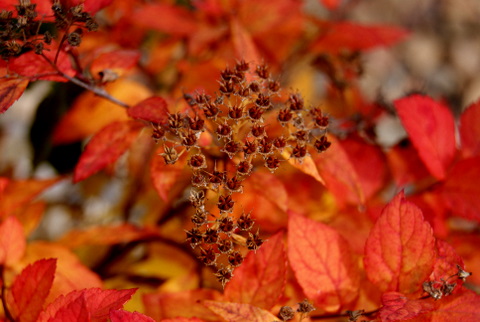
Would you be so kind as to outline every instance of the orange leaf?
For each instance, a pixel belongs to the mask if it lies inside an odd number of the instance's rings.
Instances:
[[[77,291],[73,291],[64,296],[63,294],[53,302],[49,304],[39,317],[39,322],[48,321],[52,318],[57,316],[61,312],[67,313],[66,309],[81,298],[85,300],[85,305],[83,306],[84,314],[88,313],[90,317],[89,321],[105,321],[108,317],[111,310],[119,310],[129,300],[136,291],[136,289],[118,290],[104,290],[97,288],[91,288]],[[65,320],[57,320],[61,322]],[[79,307],[76,304],[75,307]]]
[[[25,79],[11,78],[2,78],[0,81],[0,113],[4,113],[14,102],[20,98],[29,83],[29,81]]]
[[[146,99],[131,107],[127,111],[128,115],[134,119],[143,120],[149,122],[160,124],[166,123],[168,119],[169,112],[167,106],[167,102],[161,97],[150,97]]]
[[[29,243],[24,257],[19,265],[21,264],[25,266],[38,260],[45,258],[57,258],[57,264],[55,276],[52,288],[48,296],[47,304],[62,294],[66,294],[74,290],[96,287],[103,287],[101,279],[84,265],[80,261],[73,252],[59,244],[40,241],[35,241]]]
[[[141,124],[135,121],[128,121],[124,122],[116,122],[108,125],[101,130],[90,140],[82,154],[75,168],[74,173],[73,181],[78,182],[83,180],[98,172],[116,161],[122,154],[126,152],[138,134],[139,130],[143,127]]]
[[[169,164],[167,165],[162,157],[158,155],[151,159],[150,168],[150,173],[152,181],[156,190],[161,198],[165,201],[167,201],[169,197],[169,193],[171,192],[173,187],[178,184],[178,183],[185,174],[185,160],[187,155],[184,153],[175,164]],[[164,151],[161,147],[157,151],[160,153]]]
[[[435,259],[435,242],[431,226],[424,220],[421,210],[410,202],[406,201],[402,191],[385,207],[370,233],[365,246],[365,256],[364,260],[365,268],[368,278],[382,291],[397,291],[406,294],[421,292],[421,285],[432,272]]]
[[[472,291],[463,288],[461,292],[444,297],[440,300],[435,302],[435,309],[424,316],[422,320],[413,320],[415,321],[455,322],[460,321],[478,321],[478,317],[480,316],[480,296]]]
[[[52,286],[56,268],[56,259],[42,259],[28,266],[15,278],[8,297],[10,307],[14,316],[18,321],[27,322],[31,321],[35,322],[43,308],[43,306]]]
[[[156,322],[153,319],[143,314],[136,312],[130,312],[123,310],[114,310],[116,311],[111,311],[109,316],[111,322]]]
[[[178,318],[166,319],[162,319],[161,322],[204,322],[204,320],[195,317],[191,318],[187,318],[179,317]]]
[[[145,308],[145,313],[149,316],[158,321],[167,318],[183,317],[187,318],[195,317],[210,321],[213,320],[218,320],[212,318],[211,311],[206,308],[201,302],[205,300],[221,300],[222,296],[218,291],[206,289],[195,290],[173,293],[147,294],[143,296],[143,301]]]
[[[280,232],[270,238],[255,254],[251,252],[249,253],[240,267],[235,270],[234,276],[225,288],[224,294],[226,301],[233,302],[253,304],[257,307],[269,310],[278,303],[278,299],[282,293],[285,286],[286,276],[286,257],[283,245],[283,233]]]
[[[383,307],[380,309],[379,313],[382,321],[398,321],[402,320],[410,319],[419,315],[433,310],[434,308],[432,304],[424,300],[410,300],[406,298],[403,294],[396,292],[390,292],[382,294],[382,303]]]
[[[65,144],[85,139],[87,137],[96,133],[107,125],[116,121],[124,121],[129,120],[126,109],[111,102],[90,92],[86,92],[78,97],[72,107],[63,118],[57,126],[54,132],[53,138],[54,144]],[[127,104],[133,105],[150,96],[152,92],[144,86],[136,82],[121,79],[113,83],[105,85],[105,89],[110,95]]]
[[[355,51],[361,51],[370,49],[381,46],[389,46],[404,39],[409,34],[406,30],[398,27],[382,25],[363,25],[350,22],[324,22],[321,27],[325,28],[324,32],[314,44],[312,50],[315,52],[324,52],[326,51],[335,53],[345,49]]]
[[[25,252],[26,246],[26,240],[24,234],[23,228],[20,223],[16,217],[11,216],[6,219],[0,224],[0,265],[10,265],[16,262],[22,258]]]
[[[158,236],[156,232],[150,229],[137,227],[131,224],[120,224],[122,225],[110,226],[98,226],[92,227],[86,230],[71,230],[57,242],[68,248],[74,248],[85,245],[111,245],[121,243],[125,243],[144,238]]]
[[[258,51],[254,42],[250,34],[249,33],[236,18],[233,17],[230,22],[231,34],[233,45],[235,50],[236,58],[239,59],[243,59],[248,62],[253,63],[259,63],[259,56]]]
[[[365,203],[365,195],[362,188],[359,177],[352,163],[344,149],[338,140],[334,136],[329,136],[329,140],[333,143],[328,150],[321,154],[315,154],[313,158],[317,166],[318,171],[325,182],[325,184],[328,189],[336,198],[339,204],[352,203],[356,205]]]
[[[47,188],[58,182],[62,178],[53,178],[55,179],[41,180],[35,180],[33,179],[27,180],[9,181],[0,197],[1,197],[0,208],[0,219],[6,216],[19,213],[27,207],[31,201]]]
[[[108,70],[115,72],[117,75],[121,75],[123,72],[132,68],[136,65],[140,57],[139,51],[135,50],[113,50],[115,51],[106,52],[101,54],[95,58],[90,67],[90,71],[92,75],[97,76],[103,71]]]
[[[464,157],[469,157],[480,154],[480,127],[477,125],[480,124],[480,101],[478,101],[470,105],[462,114],[460,118],[460,123],[459,130],[461,141],[461,147],[462,153]]]
[[[295,158],[290,158],[290,153],[286,150],[282,151],[282,156],[287,159],[288,162],[294,167],[307,174],[311,176],[321,183],[325,185],[325,181],[324,180],[319,173],[319,172],[312,157],[308,155],[303,159],[301,163],[294,159]]]
[[[248,304],[235,303],[225,302],[212,301],[206,300],[203,304],[213,312],[227,321],[240,321],[263,322],[269,322],[276,321],[277,317],[267,311],[255,306]]]
[[[418,95],[414,95],[394,101],[394,104],[398,114],[413,144],[417,150],[422,160],[432,175],[439,179],[444,179],[448,168],[452,162],[456,153],[455,138],[455,127],[453,115],[448,108],[443,104],[435,101],[429,97]]]
[[[288,229],[288,259],[297,279],[307,297],[315,302],[315,306],[329,312],[335,312],[339,311],[356,300],[359,290],[359,273],[358,266],[347,242],[339,233],[332,228],[322,223],[313,221],[290,211]]]
[[[450,207],[451,211],[456,215],[462,216],[462,217],[480,222],[480,184],[480,166],[479,168],[480,157],[475,157],[457,162],[449,174],[442,188],[442,194],[444,199]]]

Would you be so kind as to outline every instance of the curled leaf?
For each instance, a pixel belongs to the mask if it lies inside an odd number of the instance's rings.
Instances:
[[[20,98],[29,83],[29,81],[25,79],[11,78],[0,78],[0,113],[4,113],[14,102]]]

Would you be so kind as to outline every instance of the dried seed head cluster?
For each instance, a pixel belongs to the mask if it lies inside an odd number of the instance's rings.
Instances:
[[[206,265],[216,267],[218,280],[224,285],[233,275],[233,270],[243,262],[243,255],[237,248],[243,247],[249,250],[256,250],[264,243],[259,232],[252,232],[254,221],[249,213],[235,214],[235,193],[243,193],[243,181],[251,175],[255,167],[263,166],[273,173],[278,169],[285,157],[301,161],[312,151],[323,152],[329,147],[330,143],[325,135],[329,120],[319,107],[307,107],[299,92],[287,95],[281,92],[280,83],[271,78],[267,65],[258,65],[252,72],[249,64],[242,60],[232,68],[227,68],[220,73],[219,92],[213,97],[204,93],[188,94],[183,95],[191,110],[183,113],[170,113],[164,124],[154,124],[152,137],[163,146],[164,152],[160,154],[168,165],[177,162],[181,153],[188,153],[187,163],[192,172],[192,187],[190,200],[196,211],[191,219],[194,227],[187,231],[187,240],[192,246],[200,249],[199,259]],[[209,133],[211,145],[201,147],[200,138],[203,132]],[[207,195],[214,200],[215,210],[207,207]],[[281,135],[272,136],[267,132],[272,129]]]
[[[438,281],[428,281],[424,282],[422,286],[424,291],[430,295],[433,299],[438,300],[445,296],[451,295],[457,285],[457,284],[453,279],[457,280],[459,279],[465,282],[466,278],[470,276],[472,273],[465,271],[461,266],[457,264],[457,273],[451,276],[446,279],[442,279]]]
[[[305,300],[299,303],[296,312],[294,311],[292,307],[288,306],[284,306],[280,308],[278,315],[281,321],[288,321],[294,319],[296,313],[297,313],[301,314],[300,319],[301,320],[311,312],[316,309],[315,308],[309,301],[305,299]]]
[[[41,16],[36,9],[37,5],[28,0],[19,0],[19,4],[15,6],[15,12],[2,10],[0,14],[0,57],[4,60],[15,57],[32,50],[37,54],[42,54],[45,47],[51,43],[53,39],[53,34],[63,33],[62,42],[66,42],[71,46],[79,46],[85,31],[95,31],[99,27],[91,15],[83,10],[83,4],[68,8],[63,7],[60,1],[55,1],[52,6],[53,18],[53,22],[47,17]],[[41,28],[42,24],[50,26],[48,28]],[[55,30],[51,33],[49,29]]]

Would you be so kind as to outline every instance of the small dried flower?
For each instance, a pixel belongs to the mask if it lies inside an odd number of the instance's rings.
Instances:
[[[206,181],[205,176],[200,173],[194,173],[192,176],[192,185],[195,187],[205,187],[206,185]]]
[[[172,147],[164,146],[164,153],[159,154],[163,157],[166,164],[175,164],[178,159],[180,155],[175,149],[176,148]]]
[[[466,272],[461,266],[457,264],[458,273],[457,274],[459,279],[461,279],[465,282],[467,277],[471,276],[473,274],[470,272]]]
[[[203,239],[204,243],[209,244],[213,244],[217,243],[219,235],[217,230],[212,228],[207,228],[204,234]]]
[[[435,300],[439,300],[443,295],[442,291],[434,286],[435,282],[429,281],[431,282],[425,282],[422,284],[423,290],[427,293]]]
[[[297,145],[293,148],[292,153],[292,157],[300,161],[304,159],[307,154],[307,149],[305,145]]]
[[[198,257],[203,263],[204,264],[208,266],[215,265],[216,260],[218,256],[218,255],[214,250],[213,248],[209,248],[203,249],[204,248],[200,249],[200,254]]]
[[[250,162],[246,161],[241,161],[237,166],[237,173],[241,175],[246,176],[250,174],[253,168],[253,166]]]
[[[183,128],[184,125],[183,116],[179,113],[168,114],[168,124],[170,128],[176,130],[182,128]]]
[[[230,192],[242,192],[242,189],[241,180],[240,180],[235,176],[226,181],[225,186]]]
[[[270,98],[261,93],[259,93],[257,99],[255,100],[255,104],[259,107],[263,108],[267,108],[271,105]]]
[[[282,306],[279,311],[278,316],[282,321],[286,321],[291,320],[294,318],[295,313],[293,309],[289,306]]]
[[[263,244],[264,240],[260,238],[259,233],[259,231],[258,230],[255,234],[249,233],[249,237],[247,239],[246,243],[247,247],[249,250],[253,250],[255,251],[259,249],[262,244]]]
[[[217,243],[218,250],[222,253],[230,253],[233,249],[233,243],[230,238],[223,238],[225,239],[220,239]]]
[[[274,93],[278,92],[280,89],[280,83],[278,81],[270,80],[267,86],[270,91]]]
[[[290,110],[295,111],[299,111],[303,109],[304,105],[304,103],[302,97],[301,98],[300,94],[296,93],[297,94],[291,94],[289,98],[290,106],[289,105]]]
[[[187,149],[187,150],[192,147],[195,146],[197,139],[195,132],[189,131],[184,137],[183,135],[182,143]]]
[[[227,80],[229,81],[222,81],[219,88],[220,92],[228,96],[229,95],[234,93],[235,91],[234,85],[232,80]]]
[[[254,220],[251,217],[250,213],[248,213],[242,212],[242,213],[238,219],[237,220],[237,226],[240,230],[247,231],[251,230],[254,224]]]
[[[193,206],[197,208],[203,206],[205,201],[205,191],[203,190],[191,190],[189,199]]]
[[[280,136],[281,137],[278,137],[273,140],[273,144],[275,147],[276,148],[281,151],[285,147],[287,143],[286,139]]]
[[[258,65],[256,69],[256,73],[260,78],[264,79],[268,79],[270,75],[269,76],[269,71],[267,66],[264,64],[262,65]]]
[[[192,228],[191,230],[187,231],[186,232],[187,237],[186,239],[188,243],[189,241],[192,247],[193,248],[194,248],[199,244],[201,243],[203,238],[203,234],[201,232],[198,228]]]
[[[222,287],[225,287],[226,283],[230,281],[233,276],[233,270],[229,267],[223,267],[219,269],[215,275],[220,283],[222,284]]]
[[[241,253],[237,251],[230,253],[228,257],[228,262],[229,262],[231,266],[236,267],[240,266],[244,259]]]
[[[314,144],[314,147],[319,153],[324,152],[331,146],[331,141],[330,143],[325,135],[321,137],[319,138],[321,139],[317,139]]]
[[[205,156],[202,154],[195,154],[188,160],[188,164],[192,169],[197,170],[207,167]]]
[[[265,131],[265,126],[257,124],[254,124],[251,129],[251,134],[255,137],[260,137],[264,136],[266,132]]]
[[[237,62],[235,66],[235,70],[239,72],[247,72],[249,69],[249,64],[242,59],[241,61]]]
[[[259,142],[258,152],[263,155],[267,155],[273,152],[273,143],[266,138],[262,138]]]
[[[245,155],[251,155],[257,152],[257,146],[255,141],[248,141],[248,139],[245,143],[244,148],[243,146],[243,151]]]
[[[232,140],[228,142],[227,142],[222,150],[223,152],[227,153],[230,159],[238,152],[242,149],[241,148],[240,143]]]
[[[219,196],[219,201],[217,205],[221,212],[231,212],[233,208],[234,204],[234,202],[229,194],[225,196]]]
[[[197,210],[193,216],[191,217],[191,221],[197,226],[201,226],[205,224],[207,221],[208,214],[207,212],[200,209],[197,209]]]
[[[260,107],[256,106],[253,106],[249,108],[247,112],[250,119],[255,122],[258,121],[260,121],[262,116],[264,112]]]
[[[278,115],[278,119],[281,124],[281,125],[285,125],[287,123],[291,120],[292,120],[293,115],[291,111],[288,109],[283,109],[279,111]]]
[[[260,85],[256,82],[251,82],[249,86],[249,88],[252,92],[256,93],[260,91]]]
[[[243,108],[235,105],[235,106],[230,107],[228,112],[228,116],[230,119],[237,120],[242,118],[243,116]]]
[[[206,117],[208,118],[215,119],[218,115],[220,113],[220,109],[217,107],[216,103],[211,102],[207,102],[206,104],[205,102],[204,108],[203,110]]]
[[[273,171],[277,170],[280,165],[280,160],[277,158],[273,156],[268,156],[265,161],[265,165],[269,170],[273,172]]]
[[[220,231],[224,233],[229,233],[233,231],[235,227],[234,224],[233,219],[227,216],[222,216],[218,221],[218,226]]]
[[[312,304],[306,300],[306,299],[299,303],[298,304],[297,312],[304,313],[309,313],[316,309],[315,308]]]
[[[190,130],[194,131],[195,132],[199,132],[204,131],[204,127],[205,121],[202,119],[197,115],[196,115],[192,118],[193,117],[188,117],[188,122]]]
[[[216,130],[216,132],[219,138],[223,138],[231,136],[232,130],[229,124],[224,123],[226,124],[219,124]]]
[[[226,172],[222,172],[215,170],[214,171],[210,176],[209,182],[214,185],[219,185],[225,182],[226,178]]]
[[[81,35],[81,34],[77,32],[73,32],[69,34],[68,33],[67,39],[68,43],[72,46],[75,47],[79,46],[82,40]]]

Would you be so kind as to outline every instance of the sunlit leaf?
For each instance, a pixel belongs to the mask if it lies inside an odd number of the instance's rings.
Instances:
[[[255,44],[253,41],[251,36],[238,20],[233,18],[230,23],[230,25],[232,36],[232,40],[236,55],[238,59],[243,59],[250,63],[259,63],[259,55]]]
[[[382,295],[382,307],[379,313],[381,321],[401,321],[413,318],[426,312],[432,311],[434,308],[432,304],[424,300],[413,300],[409,299],[402,294],[397,292],[389,292]]]
[[[20,223],[16,217],[10,216],[3,221],[0,225],[0,265],[10,265],[14,263],[23,257],[26,247],[26,241],[23,228]]]
[[[225,302],[212,301],[206,300],[203,304],[216,314],[221,317],[227,321],[240,321],[263,322],[271,322],[277,320],[277,319],[274,315],[267,311],[258,307],[248,304]]]
[[[100,54],[99,56],[95,58],[90,67],[90,71],[94,76],[98,76],[102,73],[109,72],[114,72],[117,76],[121,76],[124,72],[134,67],[137,63],[140,57],[140,53],[135,50],[115,50]]]
[[[358,295],[359,279],[359,272],[357,264],[346,240],[342,237],[332,228],[322,223],[313,221],[290,211],[288,229],[288,256],[290,264],[300,285],[309,299],[314,301],[316,307],[329,312],[335,312],[340,310],[355,301]]]
[[[453,115],[449,109],[444,105],[426,96],[417,95],[413,95],[395,101],[394,105],[405,129],[409,135],[410,139],[417,150],[421,158],[432,175],[439,179],[444,179],[448,168],[451,164],[454,158],[456,152],[455,139],[455,127]]]
[[[122,154],[126,152],[138,134],[142,126],[139,122],[131,121],[125,122],[116,122],[108,125],[97,133],[88,143],[75,168],[74,173],[73,181],[78,182],[83,180],[103,169],[107,166],[115,162]]]
[[[109,315],[110,319],[111,322],[154,322],[155,320],[145,315],[138,312],[130,312],[123,310],[114,310],[116,311],[111,311]]]
[[[167,122],[169,112],[167,106],[167,102],[161,97],[150,97],[129,108],[127,111],[129,116],[136,119],[159,124],[163,124]]]
[[[458,266],[464,269],[463,259],[459,256],[455,250],[451,245],[444,241],[436,239],[436,245],[437,253],[433,271],[431,275],[431,280],[438,281],[446,281],[450,283],[457,282],[457,289],[462,285],[462,279],[450,279],[458,273]]]
[[[46,299],[50,291],[53,282],[56,266],[56,259],[42,259],[28,266],[16,277],[10,290],[10,296],[7,298],[10,309],[15,318],[19,321],[26,322],[35,322],[42,309]]]
[[[381,291],[393,291],[407,294],[421,292],[421,285],[431,273],[434,265],[435,257],[435,241],[431,227],[424,219],[420,209],[410,202],[406,201],[402,191],[385,207],[370,233],[365,246],[365,256],[364,260],[365,268],[368,277]]]
[[[83,298],[85,305],[81,307],[85,311],[83,314],[89,313],[88,314],[91,320],[88,321],[105,321],[108,317],[111,310],[117,310],[123,307],[123,306],[131,297],[135,293],[136,289],[118,290],[104,290],[97,288],[90,288],[77,291],[73,291],[65,295],[58,297],[54,302],[50,303],[40,315],[38,322],[48,321],[52,318],[57,316],[61,311],[62,313],[74,303],[78,303],[79,299]]]
[[[283,233],[279,233],[269,238],[256,253],[249,253],[240,267],[235,270],[234,276],[226,286],[224,291],[226,300],[230,302],[245,303],[251,304],[257,307],[269,310],[278,302],[278,298],[282,293],[285,286],[286,266],[286,256],[283,244]]]
[[[0,78],[0,113],[4,113],[14,102],[20,98],[29,83],[29,81],[25,79],[11,78]]]

